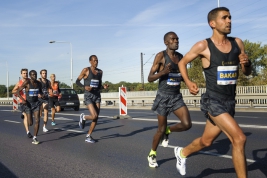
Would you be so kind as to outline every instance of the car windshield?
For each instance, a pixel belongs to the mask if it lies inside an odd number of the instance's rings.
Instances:
[[[76,94],[75,90],[65,90],[61,89],[61,93],[64,95],[65,94]]]

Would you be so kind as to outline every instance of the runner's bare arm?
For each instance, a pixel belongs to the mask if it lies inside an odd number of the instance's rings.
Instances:
[[[25,80],[21,86],[17,89],[16,95],[22,100],[22,104],[25,104],[26,102],[24,98],[20,95],[20,91],[21,91],[25,88],[26,89],[29,83],[29,80]]]
[[[76,80],[76,84],[81,87],[85,87],[84,86],[83,83],[82,85],[80,81],[85,77],[87,72],[88,72],[88,68],[84,68],[81,72],[77,79]]]
[[[251,66],[251,62],[248,57],[248,56],[245,52],[245,48],[243,43],[241,39],[237,38],[235,39],[241,51],[241,54],[239,55],[239,59],[241,66],[243,74],[247,75],[247,76],[251,74],[252,67]]]
[[[171,69],[171,65],[170,63],[165,67],[163,66],[165,62],[164,60],[163,53],[164,52],[159,52],[161,53],[158,53],[155,57],[154,61],[149,73],[148,77],[148,81],[151,82],[152,82],[158,79],[162,76],[167,74],[170,73]],[[162,68],[164,69],[161,69]]]
[[[19,83],[17,83],[14,87],[12,91],[12,94],[16,94],[17,91],[19,87]]]
[[[194,95],[196,95],[197,94],[199,90],[196,83],[192,82],[189,78],[187,70],[187,64],[189,63],[198,57],[198,56],[203,55],[203,53],[207,47],[207,46],[204,40],[196,43],[190,50],[182,59],[178,64],[179,68],[180,71],[184,81],[189,89],[190,93]]]

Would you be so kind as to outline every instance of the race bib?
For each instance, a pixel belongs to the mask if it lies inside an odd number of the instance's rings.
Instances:
[[[48,96],[48,92],[46,88],[43,88],[42,91],[44,95],[44,96]]]
[[[217,84],[220,85],[227,85],[236,84],[237,79],[238,75],[236,74],[238,74],[237,69],[238,71],[238,66],[218,66],[217,71]]]
[[[99,85],[99,80],[93,79],[92,79],[90,84],[90,88],[91,87],[97,88]]]
[[[180,73],[170,73],[168,74],[167,85],[176,86],[180,85],[180,81],[182,80],[182,77]]]
[[[30,97],[34,96],[38,96],[39,92],[39,89],[29,89],[29,96],[32,96]]]

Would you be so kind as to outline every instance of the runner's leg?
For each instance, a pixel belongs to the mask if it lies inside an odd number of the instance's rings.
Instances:
[[[188,110],[187,106],[184,106],[174,111],[174,114],[179,118],[181,122],[174,125],[170,126],[170,131],[173,132],[178,132],[185,131],[191,128],[192,126],[190,115]]]
[[[232,151],[233,163],[236,171],[237,177],[247,177],[247,167],[246,162],[245,149],[246,137],[242,130],[234,119],[231,115],[227,113],[224,113],[216,117],[211,117],[211,118],[215,123],[227,136],[230,140],[232,144]]]

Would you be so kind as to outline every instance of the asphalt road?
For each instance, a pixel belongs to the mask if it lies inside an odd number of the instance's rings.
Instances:
[[[156,116],[151,111],[147,110],[136,109],[128,110],[128,113],[133,119],[113,119],[113,115],[118,115],[118,109],[110,109],[102,108],[98,124],[92,136],[98,141],[94,144],[84,142],[86,133],[89,128],[90,122],[88,121],[84,130],[78,127],[79,114],[83,112],[88,115],[88,110],[83,108],[79,111],[74,111],[70,109],[56,114],[57,126],[50,126],[51,119],[48,126],[49,132],[43,134],[42,127],[43,122],[41,119],[41,125],[38,138],[41,143],[38,146],[31,143],[32,140],[27,138],[26,133],[20,118],[20,112],[11,112],[11,106],[0,106],[0,177],[19,177],[23,178],[40,177],[59,178],[64,177],[97,177],[126,178],[130,177],[139,178],[149,177],[157,178],[182,177],[177,171],[175,167],[176,161],[173,151],[173,146],[185,146],[190,143],[193,139],[200,136],[203,132],[205,121],[203,114],[199,111],[190,111],[191,117],[193,122],[193,126],[190,130],[183,132],[170,134],[169,148],[159,147],[157,151],[157,159],[159,166],[157,169],[148,167],[147,156],[151,148],[153,134],[156,132],[157,124]],[[266,140],[267,130],[267,120],[265,112],[236,112],[236,119],[247,136],[246,152],[248,169],[248,176],[253,178],[267,177],[267,144]],[[187,173],[185,177],[204,177],[219,178],[224,177],[231,178],[236,176],[231,157],[231,144],[224,134],[221,134],[210,147],[200,152],[190,156],[187,160]],[[168,119],[170,125],[178,121],[173,114]],[[31,127],[31,133],[33,133],[33,127]]]

